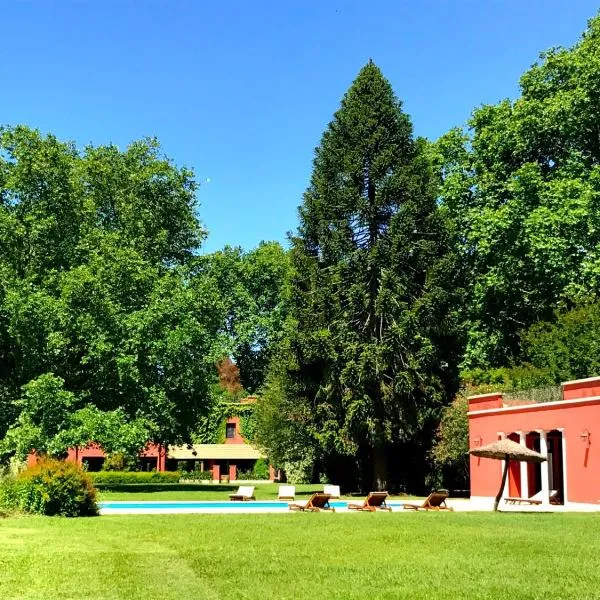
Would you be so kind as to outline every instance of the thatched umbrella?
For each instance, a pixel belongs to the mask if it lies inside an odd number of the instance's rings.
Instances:
[[[497,510],[505,484],[510,460],[540,463],[548,459],[541,454],[509,439],[506,438],[477,448],[474,448],[469,451],[473,456],[505,460],[505,464],[499,491],[495,499],[494,507],[494,511]]]

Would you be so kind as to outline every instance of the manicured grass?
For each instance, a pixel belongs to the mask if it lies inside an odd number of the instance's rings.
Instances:
[[[235,493],[239,486],[234,484],[227,485],[203,484],[183,484],[179,485],[142,485],[124,486],[109,490],[101,490],[99,500],[229,500],[229,494]],[[255,496],[257,500],[277,500],[279,484],[255,484]],[[323,485],[309,484],[296,486],[296,495],[301,498],[308,496],[315,491],[322,491]]]
[[[600,514],[393,513],[389,514],[335,514],[235,515],[167,515],[115,516],[83,519],[29,518],[0,520],[0,597],[4,600],[78,600],[307,599],[443,599],[512,600],[518,599],[587,600],[600,598]]]
[[[130,485],[108,490],[101,490],[99,500],[158,500],[186,500],[190,501],[215,500],[229,501],[229,495],[237,491],[238,485],[191,484],[171,485]],[[255,496],[257,500],[277,500],[279,484],[255,484]],[[308,498],[312,493],[324,490],[322,484],[308,484],[304,485],[296,485],[296,499]],[[400,499],[406,499],[410,496],[404,496]]]

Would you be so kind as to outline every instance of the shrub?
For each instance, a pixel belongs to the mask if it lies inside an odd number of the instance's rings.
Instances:
[[[254,479],[261,480],[265,480],[269,479],[270,472],[269,471],[269,466],[267,462],[263,459],[258,459],[255,464],[252,473]]]
[[[212,481],[213,475],[211,470],[199,471],[201,470],[195,470],[191,471],[183,471],[179,472],[180,479],[184,481]]]
[[[95,486],[99,488],[116,485],[146,484],[150,483],[165,484],[175,484],[179,482],[181,475],[179,472],[136,472],[100,471],[98,472],[89,473]]]
[[[74,462],[49,459],[44,459],[13,477],[6,477],[1,484],[0,501],[5,509],[50,516],[57,515],[72,517],[97,515],[96,491],[89,476]]]
[[[269,464],[263,459],[258,459],[255,463],[252,469],[246,471],[238,469],[236,477],[236,480],[268,480],[270,475],[269,468]]]
[[[293,461],[287,461],[284,465],[284,469],[288,482],[294,484],[312,483],[312,479],[314,460],[310,455],[301,460]]]

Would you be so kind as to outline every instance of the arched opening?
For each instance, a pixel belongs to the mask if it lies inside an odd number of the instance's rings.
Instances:
[[[549,499],[551,503],[558,504],[563,504],[565,495],[564,490],[563,455],[563,439],[562,432],[557,430],[547,432],[548,459],[547,464],[549,479],[549,491],[550,495]]]

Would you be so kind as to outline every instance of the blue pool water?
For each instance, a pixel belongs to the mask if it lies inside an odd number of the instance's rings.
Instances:
[[[236,501],[143,501],[136,502],[125,501],[107,501],[99,503],[101,511],[105,514],[116,512],[142,513],[157,512],[233,512],[237,511],[244,512],[287,511],[289,502],[279,501],[248,501],[244,502]],[[337,509],[347,509],[348,501],[331,501],[330,506]],[[392,502],[388,505],[398,508],[402,505],[397,502]]]

